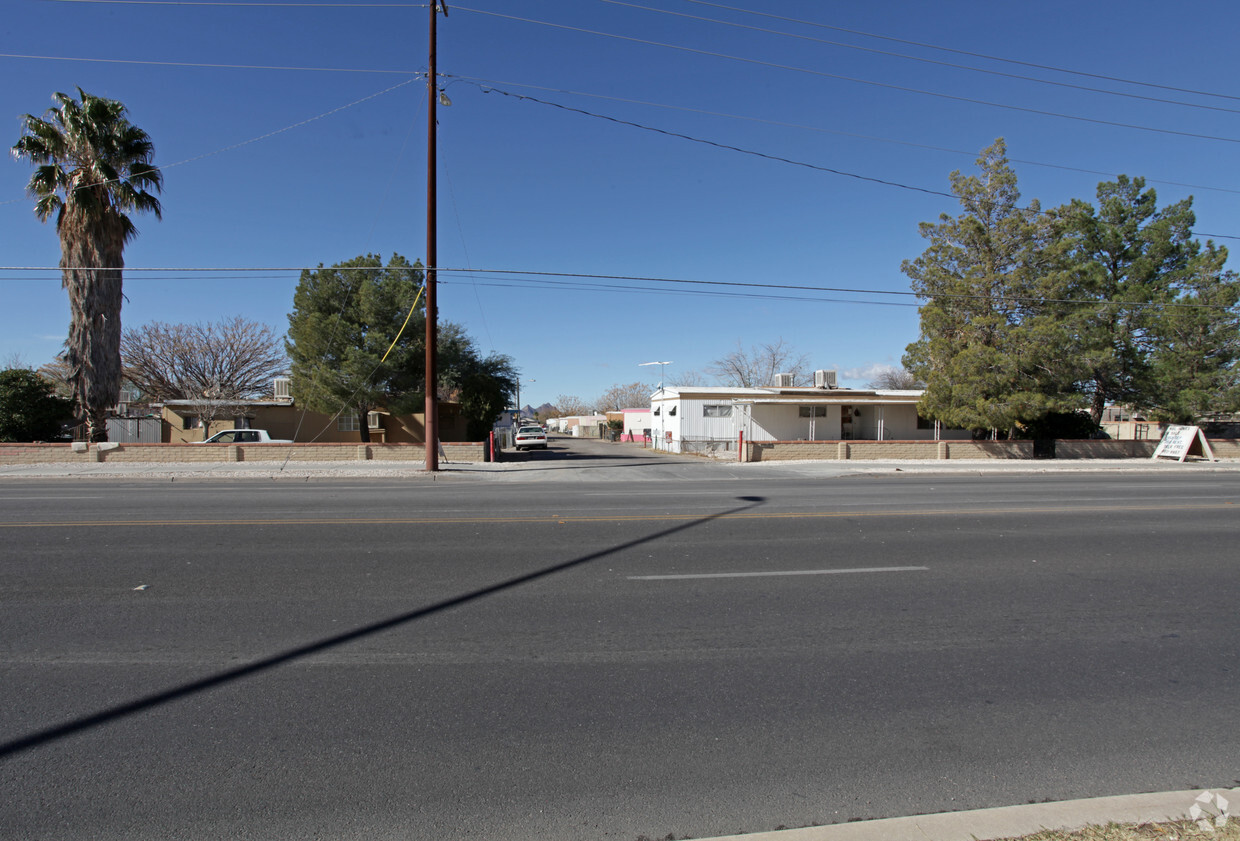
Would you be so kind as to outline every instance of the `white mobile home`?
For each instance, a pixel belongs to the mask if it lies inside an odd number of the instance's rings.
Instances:
[[[808,388],[778,387],[756,388],[711,387],[668,387],[652,396],[652,429],[655,446],[675,452],[713,451],[734,448],[742,438],[746,441],[868,441],[968,439],[971,433],[961,430],[946,430],[937,424],[920,418],[916,412],[921,390],[858,390],[822,387]]]

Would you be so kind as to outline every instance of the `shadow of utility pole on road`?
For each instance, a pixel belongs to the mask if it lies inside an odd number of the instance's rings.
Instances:
[[[743,496],[736,498],[745,504],[735,508],[702,517],[659,532],[517,577],[421,608],[339,634],[160,692],[74,719],[0,744],[0,759],[8,757],[221,686],[241,680],[324,651],[338,647],[574,568],[613,554],[661,539],[702,525],[714,520],[751,510],[765,501],[765,497]]]

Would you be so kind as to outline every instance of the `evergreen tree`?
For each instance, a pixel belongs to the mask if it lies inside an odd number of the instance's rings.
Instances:
[[[1190,235],[1195,221],[1190,198],[1158,211],[1155,190],[1145,188],[1144,179],[1121,176],[1115,181],[1099,183],[1097,190],[1098,209],[1079,199],[1053,213],[1064,223],[1073,265],[1068,298],[1091,303],[1065,311],[1065,328],[1075,338],[1077,358],[1082,369],[1080,387],[1090,401],[1090,414],[1095,423],[1101,420],[1105,406],[1116,403],[1143,407],[1152,403],[1151,353],[1159,344],[1160,307],[1174,301],[1192,271],[1197,248]]]
[[[401,414],[423,403],[425,311],[421,302],[405,324],[422,283],[422,268],[395,254],[384,267],[378,255],[367,254],[333,266],[302,271],[295,294],[286,348],[290,359],[293,393],[312,410],[327,413],[354,412],[363,442],[369,442],[368,413],[380,407]]]
[[[1235,272],[1224,270],[1227,251],[1210,243],[1198,250],[1195,243],[1189,269],[1176,284],[1174,301],[1152,312],[1150,333],[1154,339],[1148,346],[1149,387],[1140,404],[1154,419],[1174,423],[1191,423],[1208,414],[1240,411],[1240,279]]]
[[[65,425],[73,419],[74,401],[56,395],[54,385],[36,372],[21,367],[0,371],[0,442],[27,442],[52,440],[61,433]]]
[[[410,311],[422,283],[422,267],[394,254],[385,267],[377,255],[370,254],[327,268],[303,271],[295,295],[286,345],[291,362],[293,393],[314,411],[335,413],[343,409],[356,413],[362,441],[369,441],[367,413],[378,408],[399,414],[419,411],[425,404],[425,306],[421,301]],[[443,321],[438,328],[438,397],[457,401],[470,439],[483,440],[515,391],[518,376],[510,358],[501,354],[481,355],[462,326]]]
[[[1043,299],[1062,299],[1065,277],[1058,228],[1035,201],[1022,208],[1015,172],[1009,167],[1004,140],[998,139],[978,157],[979,174],[967,176],[952,172],[951,187],[965,211],[956,218],[943,214],[937,223],[921,223],[921,235],[931,243],[917,260],[903,262],[902,271],[911,278],[913,291],[923,298],[920,339],[907,347],[903,365],[927,387],[919,408],[921,414],[961,428],[1012,430],[1049,412],[1074,409],[1079,400],[1072,391],[1071,357],[1059,314],[1045,307]]]
[[[466,425],[466,435],[471,440],[483,440],[514,397],[518,386],[518,374],[510,357],[496,353],[483,356],[461,326],[448,322],[441,325],[438,334],[438,353],[440,390],[448,398],[456,401]]]

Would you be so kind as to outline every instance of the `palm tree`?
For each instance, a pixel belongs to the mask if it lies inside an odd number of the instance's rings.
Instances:
[[[71,322],[65,355],[79,412],[85,419],[89,441],[107,441],[106,412],[118,402],[121,374],[120,356],[123,247],[138,234],[128,211],[161,213],[160,202],[149,190],[161,191],[162,174],[151,162],[154,147],[147,133],[129,123],[123,103],[88,94],[78,87],[79,102],[63,92],[52,95],[56,105],[41,118],[29,114],[22,116],[23,135],[13,147],[13,155],[37,165],[26,189],[36,201],[35,214],[44,222],[55,213],[61,248],[62,286],[69,291]]]

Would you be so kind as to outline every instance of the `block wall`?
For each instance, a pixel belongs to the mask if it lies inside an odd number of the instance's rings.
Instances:
[[[108,444],[87,446],[80,444],[0,444],[0,464],[80,464],[102,462],[127,463],[209,463],[232,462],[331,462],[379,460],[417,463],[425,460],[425,447],[421,444],[380,444],[362,445],[354,444],[255,444],[233,445],[157,444]],[[486,443],[443,443],[440,462],[481,462],[486,460]]]

